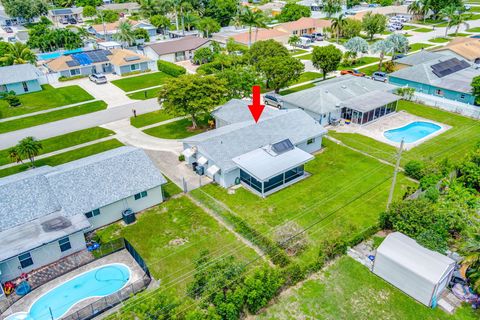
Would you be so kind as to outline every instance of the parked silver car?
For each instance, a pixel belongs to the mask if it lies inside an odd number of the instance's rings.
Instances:
[[[102,74],[92,74],[89,76],[89,80],[97,84],[102,84],[107,83],[107,78]]]
[[[279,96],[271,94],[265,94],[264,97],[264,101],[265,105],[267,105],[275,107],[280,109],[281,108],[282,108],[283,101]]]
[[[378,71],[372,74],[372,79],[376,81],[387,82],[388,78],[387,73]]]

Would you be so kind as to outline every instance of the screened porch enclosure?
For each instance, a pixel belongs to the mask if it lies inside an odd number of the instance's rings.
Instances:
[[[271,178],[265,181],[261,181],[256,178],[244,170],[240,169],[240,180],[245,184],[262,195],[263,196],[270,194],[280,189],[284,186],[288,185],[296,180],[305,176],[304,165],[302,165],[286,171]]]
[[[341,117],[344,119],[349,119],[353,123],[362,125],[370,122],[391,113],[396,111],[397,102],[395,101],[368,111],[361,111],[346,107],[342,108]]]

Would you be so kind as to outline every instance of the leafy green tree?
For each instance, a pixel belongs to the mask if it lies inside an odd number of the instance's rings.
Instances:
[[[92,6],[88,5],[88,6],[83,7],[83,16],[86,17],[92,17],[96,15],[97,13],[96,8]]]
[[[64,48],[67,49],[74,49],[79,48],[83,46],[83,42],[79,34],[71,30],[66,28],[62,28],[58,29],[50,28],[42,24],[38,24],[29,29],[29,39],[27,43],[29,47],[33,48],[37,48],[44,52],[53,51]]]
[[[450,5],[441,9],[439,13],[440,16],[447,19],[447,25],[445,31],[445,37],[447,37],[449,28],[453,27],[452,26],[451,23],[453,19],[453,18],[456,14],[458,9],[454,4]]]
[[[173,79],[168,82],[161,88],[159,96],[159,101],[166,112],[177,116],[188,115],[191,117],[193,129],[197,127],[197,116],[202,114],[205,115],[215,107],[224,102],[228,93],[225,80],[221,80],[214,76],[203,76],[195,74],[196,75],[183,75]]]
[[[18,144],[13,148],[16,152],[20,159],[29,159],[33,169],[35,166],[35,157],[39,154],[42,147],[41,142],[37,140],[33,137],[29,136],[20,140]],[[10,154],[13,154],[13,149],[10,149]]]
[[[113,10],[101,10],[97,12],[97,19],[94,21],[97,23],[111,23],[115,22],[119,20],[119,13]]]
[[[345,47],[352,55],[355,58],[360,54],[367,52],[369,47],[368,42],[364,39],[360,37],[356,37],[352,38],[345,43]]]
[[[339,64],[340,64],[342,57],[342,51],[333,45],[329,45],[322,47],[314,47],[312,55],[312,62],[315,68],[322,70],[323,74],[323,79],[326,79],[326,75],[330,72],[337,70]]]
[[[256,270],[252,275],[247,277],[244,281],[245,292],[247,309],[254,314],[267,305],[269,301],[277,295],[284,282],[279,271],[272,268],[265,267]]]
[[[407,9],[408,11],[408,13],[412,14],[412,19],[414,20],[418,20],[420,16],[421,18],[423,14],[423,13],[421,1],[414,1],[409,4]]]
[[[194,25],[195,27],[201,18],[197,15],[191,12],[186,12],[182,17],[182,25],[183,25],[185,30],[187,31],[191,31]]]
[[[47,4],[42,0],[2,0],[2,4],[4,8],[7,15],[14,17],[22,18],[26,20],[30,20],[34,18],[42,15],[46,15],[48,11]]]
[[[294,48],[294,52],[298,46],[301,42],[300,37],[296,35],[293,35],[289,37],[288,44]]]
[[[149,42],[150,40],[150,38],[147,30],[142,28],[138,28],[134,30],[133,34],[135,39],[138,40],[144,40],[145,42]]]
[[[141,0],[139,1],[140,5],[140,11],[144,17],[149,18],[159,13],[159,1],[155,0]]]
[[[465,241],[461,246],[461,253],[463,254],[464,258],[462,262],[467,265],[468,265],[471,273],[470,276],[474,289],[480,292],[480,226],[477,225],[470,228],[467,233]]]
[[[196,25],[197,29],[203,32],[205,37],[209,38],[211,34],[220,31],[221,27],[219,23],[214,19],[209,17],[205,17],[198,21]]]
[[[474,78],[473,77],[471,85],[472,89],[472,94],[474,95],[475,99],[475,103],[478,105],[480,105],[480,76],[478,76]]]
[[[362,30],[362,22],[351,18],[347,18],[344,22],[342,28],[342,35],[346,38],[348,39],[359,36]]]
[[[309,17],[311,16],[311,12],[309,8],[305,6],[290,2],[285,5],[282,9],[280,15],[277,16],[278,20],[282,22],[286,22],[295,21],[303,17]]]
[[[123,44],[127,44],[128,46],[132,45],[135,39],[135,35],[131,24],[126,21],[122,21],[118,26],[118,28],[117,32],[114,36],[115,39],[123,43]]]
[[[396,54],[399,53],[407,53],[409,47],[409,43],[408,39],[404,35],[397,33],[393,33],[386,38],[386,42],[387,41],[391,43],[392,56],[392,60]]]
[[[34,64],[37,59],[36,55],[30,50],[28,46],[20,42],[13,43],[8,43],[4,53],[0,58],[0,62],[4,65],[22,64],[29,63]]]
[[[363,29],[367,34],[370,38],[372,41],[375,35],[375,34],[379,34],[385,31],[386,29],[387,17],[381,14],[373,14],[369,11],[362,19],[362,25]]]
[[[216,73],[217,77],[226,81],[226,86],[228,89],[228,99],[236,98],[241,99],[247,97],[251,95],[252,86],[259,85],[263,82],[263,79],[252,66],[235,66]]]
[[[280,89],[285,87],[289,85],[289,84],[298,80],[305,67],[303,63],[299,60],[295,58],[288,56],[278,56],[265,59],[260,63],[259,68],[266,80],[266,86],[269,88],[274,89],[277,94],[280,90]]]
[[[204,16],[210,17],[216,20],[222,26],[228,26],[233,17],[237,14],[238,4],[237,0],[216,0],[214,1],[208,1],[205,7],[205,11]]]
[[[156,27],[158,29],[160,29],[162,34],[164,34],[166,29],[170,27],[171,26],[171,22],[169,18],[163,15],[155,15],[150,17],[150,23]]]
[[[240,52],[244,53],[248,50],[247,49],[244,45],[237,43],[231,38],[230,37],[227,41],[226,45],[226,49],[229,54],[235,53],[236,52]]]
[[[370,50],[374,53],[378,53],[380,54],[379,58],[378,71],[382,71],[382,65],[385,55],[393,51],[393,43],[387,40],[378,40],[371,46]]]
[[[338,13],[341,12],[342,8],[342,1],[340,0],[327,0],[323,2],[323,6],[322,10],[327,16],[329,18]]]
[[[209,47],[205,47],[203,48],[197,49],[194,54],[193,60],[195,64],[199,64],[199,65],[207,63],[212,61],[214,57],[214,53],[212,51]]]
[[[288,57],[289,55],[288,49],[278,42],[274,40],[268,40],[262,41],[255,42],[245,55],[245,60],[252,65],[256,66],[261,63],[261,61],[270,57],[274,57],[279,56],[284,57]]]

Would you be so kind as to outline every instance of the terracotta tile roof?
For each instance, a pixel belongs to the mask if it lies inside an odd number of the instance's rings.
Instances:
[[[471,38],[459,37],[452,40],[445,46],[440,48],[433,51],[440,51],[449,50],[459,55],[468,60],[473,61],[480,58],[480,39],[476,38]]]
[[[157,53],[159,56],[171,53],[179,52],[184,51],[194,50],[209,42],[211,40],[203,38],[192,36],[187,36],[181,38],[152,44],[147,46]]]
[[[368,12],[372,12],[372,14],[374,14],[378,13],[384,15],[389,15],[406,14],[410,15],[411,13],[408,12],[408,10],[407,6],[388,6],[384,7],[379,7],[371,9],[367,9],[359,12],[354,15],[353,18],[358,20],[362,20],[363,16],[365,16]]]
[[[145,56],[126,49],[114,49],[110,50],[112,54],[113,55],[109,56],[110,62],[114,65],[121,66],[134,64],[143,62],[147,62],[152,61],[152,60]],[[130,59],[134,59],[136,60],[127,61]]]
[[[68,67],[67,62],[67,61],[71,61],[73,59],[71,57],[67,55],[68,56],[61,56],[46,63],[47,68],[54,72],[58,72],[64,70],[75,69],[73,68]]]
[[[290,33],[296,30],[315,28],[323,28],[331,26],[331,22],[328,20],[318,19],[306,17],[303,17],[299,19],[300,20],[280,24],[280,25],[274,27],[275,29],[283,31],[290,32]]]
[[[103,24],[101,24],[91,25],[91,29],[92,28],[98,33],[103,34],[104,30],[108,33],[110,32],[117,31],[117,30],[119,26],[120,22],[125,21],[133,25],[132,21],[126,19],[124,20],[119,20],[115,22],[111,23],[105,23],[105,28]]]

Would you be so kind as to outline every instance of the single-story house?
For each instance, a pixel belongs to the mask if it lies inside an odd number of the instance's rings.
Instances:
[[[247,105],[251,104],[251,101],[236,99],[231,99],[231,100],[215,109],[211,114],[215,121],[215,127],[218,128],[228,125],[232,124],[251,120],[252,116]],[[269,106],[265,106],[263,111],[261,117],[265,119],[265,118],[270,117],[278,113],[278,109]]]
[[[120,220],[124,211],[128,209],[138,212],[163,202],[162,185],[167,182],[143,150],[131,147],[122,147],[54,167],[44,166],[0,179],[0,197],[2,201],[0,208],[0,242],[2,246],[0,253],[0,283],[11,280],[25,272],[29,272],[86,248],[84,233]]]
[[[400,70],[409,67],[425,63],[426,62],[444,57],[444,54],[439,53],[426,50],[422,50],[418,52],[395,60],[394,59],[395,65],[395,70]]]
[[[283,23],[273,27],[277,30],[286,32],[290,35],[294,35],[301,36],[306,34],[310,34],[318,32],[323,32],[324,29],[331,26],[331,22],[329,20],[312,18],[308,17],[303,17],[295,21]]]
[[[392,85],[362,77],[358,77],[350,75],[346,75],[321,82],[314,87],[287,95],[280,98],[283,99],[282,108],[287,109],[291,109],[298,108],[303,110],[316,120],[324,125],[332,123],[341,119],[351,120],[352,123],[359,124],[365,124],[387,115],[396,111],[397,103],[401,98],[393,93],[396,87]]]
[[[56,25],[57,25],[63,21],[65,21],[72,18],[78,21],[79,20],[83,18],[82,14],[83,12],[83,7],[72,7],[70,8],[69,8],[52,9],[48,11],[48,18]]]
[[[429,307],[435,307],[442,292],[447,286],[453,274],[455,265],[455,261],[448,257],[419,245],[415,240],[399,232],[394,232],[386,237],[377,249],[372,271],[377,275],[423,304]]]
[[[453,100],[469,104],[474,104],[475,98],[472,92],[471,82],[473,78],[480,75],[480,69],[476,68],[474,64],[461,58],[453,57],[449,54],[438,58],[434,59],[399,70],[389,74],[389,83],[397,86],[414,88],[418,92]]]
[[[248,45],[250,39],[252,44],[257,41],[274,40],[283,44],[287,44],[290,37],[290,35],[288,32],[273,28],[267,29],[260,28],[258,29],[252,29],[251,40],[248,30],[234,35],[230,37],[237,43],[245,45]]]
[[[127,19],[123,19],[112,23],[98,24],[89,26],[87,31],[92,34],[96,37],[105,41],[111,41],[115,40],[115,36],[118,32],[118,29],[121,22],[125,21],[131,24],[133,30],[140,28],[145,29],[148,33],[150,37],[155,36],[157,28],[147,22],[143,21],[132,21]]]
[[[270,16],[274,17],[280,14],[282,10],[285,5],[285,2],[281,1],[281,2],[276,1],[278,2],[270,2],[254,7],[252,7],[252,10],[256,10],[261,11]]]
[[[145,55],[154,60],[163,60],[171,62],[175,62],[180,61],[189,60],[193,58],[195,51],[201,48],[209,47],[211,40],[199,37],[189,36],[184,37],[155,43],[144,46],[144,51]]]
[[[373,14],[380,14],[384,15],[388,17],[399,15],[402,15],[407,17],[411,17],[412,15],[408,10],[408,6],[404,5],[397,6],[393,5],[391,6],[378,7],[371,9],[373,8],[367,8],[364,10],[357,12],[353,17],[353,18],[358,20],[362,20],[365,15],[369,12]]]
[[[434,50],[434,51],[439,53],[446,54],[452,53],[461,57],[464,59],[476,64],[480,65],[480,39],[478,38],[457,37],[452,40],[446,45]]]
[[[135,2],[114,3],[110,2],[107,3],[103,2],[105,3],[97,8],[97,9],[101,11],[104,10],[111,10],[130,14],[132,13],[139,12],[140,8],[141,7],[139,3]]]
[[[9,66],[0,67],[0,92],[7,92],[14,91],[16,95],[19,95],[32,92],[40,91],[42,90],[41,83],[44,76],[41,71],[31,64],[18,64]]]
[[[96,73],[112,73],[122,75],[137,71],[153,71],[157,70],[156,63],[148,57],[126,49],[117,49],[107,50],[99,49],[97,50],[88,51],[61,56],[46,63],[45,65],[50,72],[60,74],[58,75],[64,77],[81,76],[79,75],[87,76]]]
[[[238,108],[240,122],[234,122],[183,140],[183,154],[188,165],[192,166],[197,173],[206,175],[225,188],[240,184],[255,193],[264,197],[302,179],[307,176],[304,170],[304,164],[314,158],[311,154],[321,149],[322,137],[326,134],[326,130],[316,121],[300,110],[273,110],[269,113],[262,115],[258,123],[254,122],[253,118],[243,121],[249,112],[247,107],[243,108],[239,105],[230,104],[228,108]],[[234,121],[234,117],[229,116],[223,117],[224,121]],[[217,109],[216,119],[220,118],[220,114]]]
[[[323,1],[319,0],[302,0],[297,2],[296,3],[296,4],[308,7],[311,11],[315,12],[319,12],[322,11],[323,7]]]

